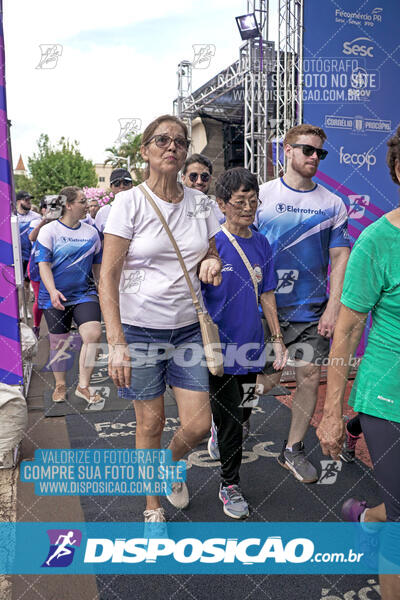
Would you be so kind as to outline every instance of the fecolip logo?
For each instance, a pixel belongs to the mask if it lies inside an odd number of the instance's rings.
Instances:
[[[366,37],[358,37],[351,41],[343,43],[343,54],[347,55],[363,57],[373,57],[374,55],[372,51],[373,50],[372,40]]]
[[[344,152],[344,146],[340,146],[340,164],[349,164],[353,165],[357,168],[360,168],[366,165],[369,172],[370,168],[376,164],[376,156],[372,152],[372,146],[367,152],[361,153],[350,153]]]

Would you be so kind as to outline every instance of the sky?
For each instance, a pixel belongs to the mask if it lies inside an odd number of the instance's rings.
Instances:
[[[239,47],[242,43],[234,18],[247,12],[247,0],[180,0],[144,2],[133,0],[3,0],[3,16],[6,62],[6,84],[8,116],[12,123],[11,135],[14,166],[21,153],[27,168],[27,158],[35,152],[40,134],[46,132],[54,143],[62,136],[79,141],[82,154],[95,162],[103,162],[107,155],[105,148],[114,145],[120,134],[119,119],[141,119],[143,129],[153,118],[166,113],[172,113],[173,101],[177,94],[177,64],[183,60],[194,60],[193,44],[214,44],[215,52],[207,69],[193,69],[193,90],[197,88],[239,57]],[[57,44],[61,55],[43,65],[41,45]],[[270,38],[275,38],[276,28],[273,23]]]

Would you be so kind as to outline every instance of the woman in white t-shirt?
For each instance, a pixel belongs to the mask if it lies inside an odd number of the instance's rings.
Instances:
[[[109,372],[122,397],[133,398],[137,421],[136,448],[160,448],[164,421],[164,394],[167,384],[173,386],[181,424],[169,446],[174,461],[179,460],[203,438],[210,426],[210,409],[208,391],[208,371],[202,356],[200,328],[187,283],[173,247],[156,213],[139,186],[120,193],[113,203],[104,232],[105,241],[100,283],[100,297],[110,351]],[[207,205],[208,199],[199,191],[184,187],[177,182],[177,176],[185,161],[189,144],[186,125],[174,116],[164,115],[153,121],[143,133],[141,153],[148,166],[145,187],[161,211],[177,242],[196,292],[201,300],[200,282],[220,284],[221,263],[213,240],[220,226],[213,212]],[[157,496],[148,496],[144,516],[146,522],[165,522],[164,511]],[[186,483],[174,483],[168,499],[176,508],[184,508],[190,503]]]

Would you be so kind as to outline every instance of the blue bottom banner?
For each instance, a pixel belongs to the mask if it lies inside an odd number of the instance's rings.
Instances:
[[[59,573],[132,574],[350,574],[400,573],[400,523],[375,524],[339,523],[248,522],[244,523],[179,523],[175,522],[146,524],[137,522],[43,523],[0,523],[0,547],[8,550],[0,553],[0,573],[5,574],[55,574]]]

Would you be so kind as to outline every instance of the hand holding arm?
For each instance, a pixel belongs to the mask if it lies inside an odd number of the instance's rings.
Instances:
[[[217,286],[221,283],[222,279],[221,271],[222,267],[222,263],[217,250],[215,242],[215,238],[214,237],[209,240],[209,248],[207,254],[201,262],[199,270],[199,277],[200,281]]]

